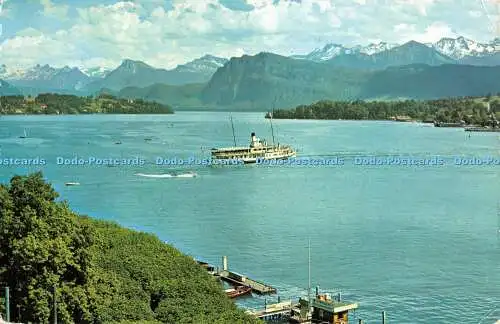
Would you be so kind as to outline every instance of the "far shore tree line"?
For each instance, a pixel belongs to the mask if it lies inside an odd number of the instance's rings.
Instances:
[[[492,126],[498,125],[500,117],[500,98],[488,96],[479,98],[474,97],[449,98],[421,101],[415,100],[393,101],[364,101],[360,100],[350,101],[340,101],[322,100],[309,105],[300,105],[293,109],[278,109],[271,113],[274,119],[313,119],[376,120],[411,120],[431,122],[458,123],[462,122],[469,125]]]
[[[126,99],[118,98],[108,94],[102,94],[95,96],[81,97],[73,95],[46,93],[48,94],[40,94],[36,97],[26,96],[0,96],[0,114],[96,114],[100,113],[107,114],[169,114],[174,112],[170,106],[154,102],[147,101],[140,99]]]
[[[278,119],[334,119],[357,120],[412,120],[434,122],[457,123],[462,122],[469,125],[490,126],[498,125],[500,117],[500,94],[483,97],[467,97],[447,98],[432,100],[424,100],[366,101],[362,100],[344,101],[323,100],[307,105],[300,105],[292,109],[282,109],[274,110],[272,116]],[[81,97],[73,95],[57,94],[40,94],[36,97],[14,96],[0,96],[0,114],[94,114],[98,113],[113,114],[166,114],[173,113],[173,109],[168,105],[141,99],[127,99],[119,98],[109,94],[103,93],[96,96]]]

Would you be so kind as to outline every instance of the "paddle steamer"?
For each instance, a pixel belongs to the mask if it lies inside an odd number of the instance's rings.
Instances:
[[[266,141],[262,141],[258,138],[257,138],[255,133],[251,133],[250,143],[248,147],[237,147],[237,146],[225,148],[216,148],[212,149],[211,156],[212,160],[228,160],[241,161],[246,164],[266,160],[272,160],[287,159],[296,156],[296,151],[291,147],[287,145],[280,145],[279,143],[276,145],[268,145]]]

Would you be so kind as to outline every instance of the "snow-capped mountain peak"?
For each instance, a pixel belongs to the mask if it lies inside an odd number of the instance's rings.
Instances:
[[[373,55],[393,48],[398,46],[398,44],[394,44],[385,42],[381,42],[377,43],[370,43],[369,45],[365,46],[361,46],[359,45],[352,48],[353,51],[359,53],[367,55]]]
[[[489,43],[480,43],[466,38],[462,36],[455,38],[443,38],[437,42],[431,45],[435,49],[442,54],[446,55],[455,59],[461,59],[467,56],[474,56],[478,57],[487,55],[498,51],[498,45],[500,45],[500,42],[495,40]]]
[[[24,73],[22,77],[23,80],[48,80],[50,79],[56,74],[58,70],[52,67],[47,64],[43,65],[37,64],[37,65],[24,71]]]
[[[308,54],[304,55],[295,55],[291,57],[299,59],[304,59],[311,60],[319,62],[326,61],[341,55],[354,54],[358,54],[371,55],[387,50],[391,49],[399,45],[396,44],[388,43],[384,42],[378,43],[372,43],[366,46],[358,45],[351,47],[346,47],[342,45],[334,43],[330,43],[321,48],[317,48]]]
[[[462,36],[455,38],[443,38],[434,43],[426,43],[425,45],[434,49],[441,54],[452,58],[456,60],[460,60],[467,57],[483,57],[500,52],[500,38],[496,38],[490,42],[486,43],[480,43]],[[319,62],[329,60],[337,56],[347,54],[361,54],[370,56],[381,52],[388,51],[401,45],[399,44],[383,42],[371,43],[367,45],[358,45],[351,47],[346,47],[342,45],[334,43],[330,43],[321,48],[317,48],[305,55],[293,55],[292,58],[310,60]],[[411,44],[410,41],[405,44]]]
[[[99,67],[83,68],[83,67],[79,69],[86,75],[92,78],[103,78],[113,69],[109,69],[104,67]]]
[[[343,46],[339,44],[334,43],[330,43],[325,45],[325,46],[321,48],[317,48],[303,58],[316,61],[325,61],[342,54],[347,54],[348,49]]]
[[[180,72],[195,72],[210,73],[214,73],[217,69],[221,67],[228,62],[228,59],[214,56],[212,55],[205,55],[201,57],[194,60],[178,66],[173,70]]]

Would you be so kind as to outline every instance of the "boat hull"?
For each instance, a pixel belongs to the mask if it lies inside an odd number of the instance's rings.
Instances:
[[[231,299],[246,295],[250,294],[252,290],[250,287],[240,286],[239,286],[234,289],[230,289],[226,291],[226,295]]]

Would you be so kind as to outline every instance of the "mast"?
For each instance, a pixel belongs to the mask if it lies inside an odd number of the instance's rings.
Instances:
[[[233,122],[232,115],[230,115],[230,119],[232,128],[232,132],[233,136],[234,145],[236,148],[236,142],[235,135],[234,126]]]
[[[270,122],[271,130],[272,134],[273,146],[275,146],[275,142],[274,131],[272,121],[273,116],[274,112],[275,105],[276,101],[277,98],[275,98],[273,102],[273,106],[270,118]]]
[[[311,308],[312,310],[311,303],[311,263],[310,244],[310,237],[308,240],[308,313],[311,313]]]

